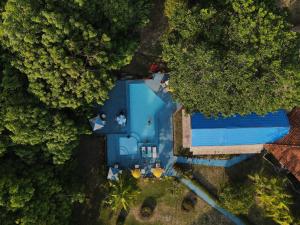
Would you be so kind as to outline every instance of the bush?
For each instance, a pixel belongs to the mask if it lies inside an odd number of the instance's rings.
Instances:
[[[141,207],[140,212],[141,217],[144,217],[142,218],[147,219],[151,217],[152,216],[157,203],[156,202],[155,198],[151,197],[149,197],[145,199]]]
[[[180,8],[185,7],[186,5],[186,1],[184,0],[165,0],[164,11],[165,16],[169,19],[173,17],[173,15],[179,7]]]
[[[142,206],[141,209],[140,213],[143,218],[150,218],[153,214],[153,210],[148,206]]]
[[[183,199],[181,207],[182,209],[183,210],[187,212],[193,211],[195,208],[196,203],[197,199],[195,197],[191,196],[188,196]]]

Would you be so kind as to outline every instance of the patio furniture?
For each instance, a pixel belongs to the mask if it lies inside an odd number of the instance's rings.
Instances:
[[[147,157],[151,158],[152,156],[152,150],[151,146],[147,146]]]
[[[156,159],[158,156],[157,152],[157,148],[158,147],[154,146],[152,148],[152,158]]]
[[[145,169],[141,169],[141,174],[144,175],[146,174],[146,170]]]
[[[124,114],[120,114],[120,115],[116,117],[116,119],[117,123],[121,126],[125,126],[126,124],[127,119],[126,118]]]
[[[163,175],[164,171],[162,168],[158,167],[154,168],[152,168],[151,171],[153,175],[157,178],[159,178]]]
[[[135,168],[135,169],[131,171],[132,176],[137,179],[139,179],[141,176],[141,170],[137,168]]]
[[[97,116],[89,120],[90,123],[94,132],[95,131],[102,129],[106,123],[107,122],[103,120],[103,118],[102,120],[98,114]]]
[[[100,116],[101,119],[105,121],[106,119],[106,114],[105,113],[101,113]]]
[[[143,158],[147,157],[147,153],[146,146],[142,146],[141,148],[141,152],[142,158]]]

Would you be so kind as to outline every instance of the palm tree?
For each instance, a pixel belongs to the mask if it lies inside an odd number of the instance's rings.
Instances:
[[[124,210],[128,211],[129,204],[136,199],[136,198],[139,193],[138,187],[136,185],[133,180],[127,177],[121,176],[119,180],[120,181],[113,181],[109,183],[110,185],[110,190],[111,190],[106,202],[111,207],[113,211],[117,211],[121,206]]]

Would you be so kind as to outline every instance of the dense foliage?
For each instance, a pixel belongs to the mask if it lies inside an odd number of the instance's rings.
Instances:
[[[24,225],[42,224],[49,225],[56,225],[67,224],[72,211],[72,206],[74,202],[81,202],[84,198],[80,191],[75,189],[78,185],[62,176],[63,174],[69,177],[72,175],[65,171],[60,171],[53,166],[46,164],[40,164],[36,163],[30,164],[26,164],[21,160],[17,158],[10,158],[6,157],[0,159],[0,221],[7,225],[19,224]],[[65,170],[66,168],[60,168],[60,170]]]
[[[129,209],[129,204],[133,202],[139,193],[139,189],[137,185],[136,186],[136,182],[130,175],[126,174],[123,174],[119,179],[118,181],[114,181],[110,182],[110,191],[107,199],[106,200],[107,205],[109,205],[113,211],[117,211],[121,208],[126,211]]]
[[[255,173],[254,175],[250,175],[248,181],[241,183],[228,184],[220,193],[220,201],[224,208],[225,208],[236,214],[248,215],[251,208],[257,208],[261,212],[263,216],[272,219],[276,224],[285,225],[292,224],[296,224],[295,219],[291,211],[291,205],[294,203],[292,197],[288,192],[286,184],[286,180],[281,177],[276,177],[268,175],[263,172],[259,173]]]
[[[300,79],[299,60],[299,36],[291,30],[291,26],[287,22],[285,15],[275,7],[271,1],[243,0],[223,1],[206,1],[202,5],[200,2],[188,6],[183,0],[168,0],[166,4],[168,7],[166,13],[169,18],[169,29],[163,41],[163,58],[167,63],[170,70],[170,84],[174,97],[184,105],[190,111],[199,111],[209,116],[223,115],[228,116],[238,113],[243,114],[254,112],[262,114],[282,108],[289,109],[299,103],[299,83]],[[168,1],[176,2],[171,8]]]
[[[14,66],[27,75],[29,82],[29,90],[33,93],[43,102],[52,107],[67,107],[75,109],[83,105],[95,102],[101,104],[108,96],[108,91],[113,87],[113,79],[110,73],[129,63],[137,46],[137,29],[147,21],[148,1],[136,0],[132,1],[122,0],[113,1],[101,0],[64,0],[60,1],[46,0],[8,0],[2,15],[2,23],[0,27],[2,44],[15,55],[13,62]]]
[[[59,1],[47,0],[2,0],[0,4],[0,128],[0,224],[37,225],[35,224],[53,225],[70,224],[71,214],[75,204],[85,201],[82,184],[78,180],[81,174],[76,166],[76,159],[73,154],[76,150],[81,135],[89,133],[86,113],[94,103],[102,104],[108,96],[108,92],[114,84],[113,74],[123,66],[129,63],[135,50],[138,46],[138,37],[139,29],[146,23],[149,10],[149,0],[117,0],[113,1],[101,0],[63,0]]]
[[[255,202],[254,195],[254,187],[250,185],[246,185],[234,184],[233,185],[229,185],[225,187],[222,191],[219,196],[220,201],[226,209],[227,209],[231,212],[238,215],[241,214],[247,215],[250,208]]]
[[[258,174],[254,174],[256,175],[250,177],[254,184],[256,195],[258,199],[258,205],[264,212],[265,216],[270,218],[278,224],[282,225],[286,225],[293,224],[294,219],[289,208],[292,203],[292,195],[288,194],[285,188],[286,183],[284,179],[278,178],[271,178],[262,176]]]
[[[80,134],[85,133],[85,129],[77,126],[81,124],[76,125],[74,121],[62,112],[47,109],[33,96],[27,93],[25,81],[19,73],[8,65],[0,81],[0,94],[1,110],[2,130],[6,130],[6,135],[2,135],[2,137],[9,141],[5,144],[24,145],[28,145],[33,146],[40,145],[46,154],[52,156],[55,163],[60,164],[69,159],[74,148],[77,146]]]

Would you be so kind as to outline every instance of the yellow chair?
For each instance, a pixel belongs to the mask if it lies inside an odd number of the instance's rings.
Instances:
[[[140,169],[136,169],[138,168],[131,170],[131,173],[134,178],[139,179],[141,177],[141,173]]]
[[[154,176],[158,178],[160,178],[164,172],[164,170],[162,168],[158,167],[157,168],[153,168],[151,171]]]

